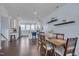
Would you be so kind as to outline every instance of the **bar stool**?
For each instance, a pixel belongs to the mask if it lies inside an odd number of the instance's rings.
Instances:
[[[16,39],[15,35],[10,35],[10,42],[12,42],[16,40]]]

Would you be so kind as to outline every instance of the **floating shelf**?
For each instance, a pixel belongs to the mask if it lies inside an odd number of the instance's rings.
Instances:
[[[75,23],[75,21],[68,21],[70,22],[65,22],[53,25],[56,26],[68,24]]]
[[[48,24],[54,22],[58,20],[56,19],[49,21]]]

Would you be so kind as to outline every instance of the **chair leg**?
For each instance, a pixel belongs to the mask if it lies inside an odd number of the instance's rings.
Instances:
[[[73,56],[74,56],[75,50],[73,50],[72,55]]]
[[[72,56],[74,56],[74,53],[72,53]]]
[[[49,51],[46,50],[45,56],[47,56],[47,52]]]
[[[38,46],[37,49],[39,49],[39,45],[36,46]]]
[[[37,41],[38,42],[37,45],[37,49],[39,49],[39,42]]]

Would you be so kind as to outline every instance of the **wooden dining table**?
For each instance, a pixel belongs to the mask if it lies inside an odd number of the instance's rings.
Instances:
[[[66,41],[61,39],[48,39],[47,37],[46,41],[47,43],[52,44],[53,49],[54,53],[55,56],[55,47],[59,47],[63,46],[63,48],[66,43]]]
[[[65,45],[66,41],[61,39],[46,39],[47,42],[56,46],[61,46]]]

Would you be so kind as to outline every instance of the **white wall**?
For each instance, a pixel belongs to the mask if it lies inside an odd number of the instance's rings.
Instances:
[[[8,23],[9,25],[8,18],[8,13],[4,6],[0,6],[0,33],[6,34],[7,38],[8,36],[8,29],[7,31],[8,27]],[[0,50],[1,48],[1,40],[3,39],[0,34]]]
[[[9,18],[8,13],[5,7],[4,6],[0,6],[0,16],[1,22],[0,20],[1,24],[0,22],[1,26],[1,29],[0,27],[1,32],[0,33],[4,34],[8,39],[8,37],[9,33],[8,35],[9,27],[10,24],[9,23]]]
[[[79,39],[79,4],[68,4],[64,6],[65,7],[60,8],[52,13],[49,17],[45,18],[46,22],[44,23],[45,27],[44,25],[44,31],[46,31],[46,32],[50,30],[53,30],[54,32],[63,33],[65,34],[65,39],[68,37],[73,37],[78,36]],[[64,20],[65,18],[68,22],[69,20],[73,20],[76,22],[72,24],[61,25],[59,26],[54,26],[54,24],[62,22],[62,20]],[[58,20],[58,21],[50,24],[46,24],[47,21],[51,20],[52,17],[56,17]],[[79,55],[79,48],[78,43],[79,45],[79,40],[78,38],[77,46],[75,54],[78,55]]]
[[[1,17],[0,19],[0,34],[1,32]],[[0,50],[1,48],[1,33],[0,35]]]
[[[10,25],[9,22],[9,18],[7,17],[1,17],[1,32],[8,40],[9,38],[9,29]],[[5,39],[0,39],[3,40],[7,40]]]

